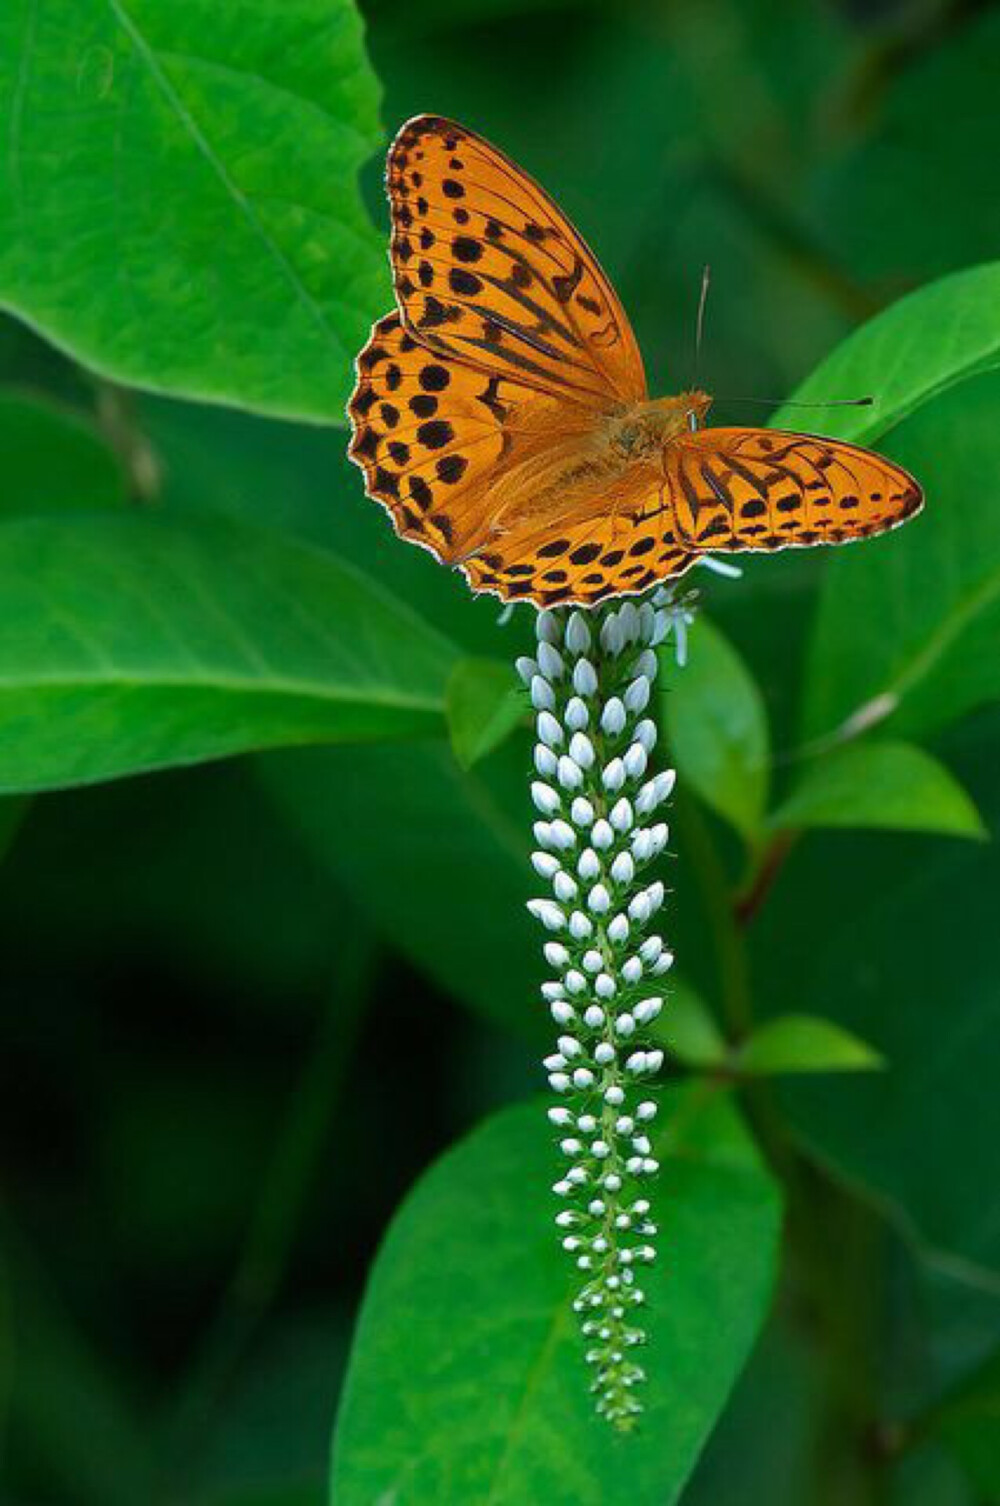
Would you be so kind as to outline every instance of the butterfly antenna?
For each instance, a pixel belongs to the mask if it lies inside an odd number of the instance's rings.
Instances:
[[[711,269],[709,264],[705,264],[703,268],[696,322],[692,388],[697,388],[704,328],[704,324],[707,300],[711,279]]]

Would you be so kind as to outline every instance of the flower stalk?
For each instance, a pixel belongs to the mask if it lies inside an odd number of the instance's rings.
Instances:
[[[537,654],[516,664],[536,711],[534,869],[552,892],[529,902],[529,909],[550,934],[543,951],[553,974],[542,990],[559,1033],[555,1051],[544,1060],[550,1086],[560,1101],[547,1111],[566,1167],[553,1189],[561,1204],[554,1221],[582,1279],[573,1303],[583,1331],[597,1411],[618,1429],[631,1429],[642,1409],[637,1389],[645,1377],[635,1353],[644,1342],[642,1272],[654,1258],[655,1226],[646,1189],[658,1169],[649,1133],[658,1108],[647,1086],[663,1065],[663,1051],[649,1043],[648,1030],[663,1008],[662,978],[674,961],[661,936],[647,928],[665,900],[664,886],[647,872],[668,841],[668,826],[658,816],[674,785],[674,772],[650,769],[658,731],[648,712],[657,671],[656,647],[673,631],[681,658],[689,604],[664,592],[638,606],[630,601],[588,613],[543,611],[537,616]]]

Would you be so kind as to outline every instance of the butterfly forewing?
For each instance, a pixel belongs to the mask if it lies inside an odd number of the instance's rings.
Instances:
[[[391,252],[397,297],[409,328],[427,346],[565,398],[598,406],[642,400],[647,395],[642,363],[632,329],[610,284],[586,244],[544,191],[497,149],[459,125],[439,117],[422,116],[406,123],[388,155],[387,182],[393,221]]]
[[[922,494],[914,478],[897,465],[861,447],[822,437],[751,428],[707,428],[680,440],[665,452],[669,499],[679,538],[692,550],[770,550],[821,543],[837,543],[881,533],[903,522],[921,508]]]

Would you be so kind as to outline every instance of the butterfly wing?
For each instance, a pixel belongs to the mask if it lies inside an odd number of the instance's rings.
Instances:
[[[499,538],[462,566],[472,588],[489,591],[506,600],[530,599],[538,608],[572,604],[591,607],[610,597],[642,593],[659,583],[683,574],[695,561],[698,555],[678,545],[663,513],[652,508],[636,521],[624,512],[607,512],[587,518],[574,517],[569,513],[560,521],[544,528],[516,530]]]
[[[496,492],[519,419],[526,409],[536,410],[544,402],[535,391],[428,350],[410,335],[397,311],[376,322],[369,341],[357,360],[357,382],[347,410],[354,430],[348,454],[364,471],[367,492],[388,510],[399,535],[428,548],[441,562],[452,563],[468,550],[497,506]]]
[[[646,397],[645,376],[635,337],[613,288],[586,244],[548,195],[505,155],[471,131],[439,116],[419,116],[408,122],[398,133],[388,157],[387,184],[393,223],[391,255],[397,300],[410,331],[429,348],[559,397],[594,406],[641,401]]]
[[[687,548],[697,551],[770,550],[859,539],[893,529],[920,510],[924,497],[914,477],[892,462],[862,447],[823,437],[752,428],[706,428],[677,441],[665,450],[665,503],[675,521],[677,536]]]

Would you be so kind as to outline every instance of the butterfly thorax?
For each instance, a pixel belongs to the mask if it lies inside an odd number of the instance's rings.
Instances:
[[[608,444],[615,453],[630,462],[653,455],[662,449],[664,445],[701,426],[712,400],[705,392],[694,390],[667,397],[648,401],[619,410],[608,418],[606,436]]]

